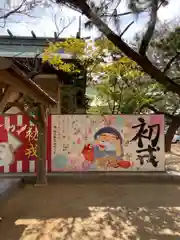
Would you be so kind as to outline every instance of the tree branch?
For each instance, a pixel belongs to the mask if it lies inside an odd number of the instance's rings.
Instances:
[[[172,113],[173,117],[174,116],[179,108],[179,105],[176,105]]]
[[[120,35],[121,38],[124,34],[130,27],[134,22],[133,20],[132,22],[127,25],[125,29],[124,29]]]
[[[180,96],[180,85],[174,82],[167,76],[157,68],[145,57],[144,57],[136,52],[130,47],[116,34],[98,17],[96,13],[94,13],[86,2],[85,0],[73,1],[75,0],[69,0],[70,3],[75,4],[75,6],[79,8],[86,16],[87,17],[92,20],[93,24],[112,42],[126,55],[140,66],[141,66],[143,70],[158,82],[166,87],[167,90],[176,93]]]
[[[143,38],[140,46],[139,53],[144,56],[145,55],[150,41],[153,35],[157,19],[158,2],[158,0],[152,0],[151,13],[149,24],[149,25],[145,34]]]
[[[59,37],[64,31],[66,29],[72,24],[75,19],[72,19],[71,21],[60,30],[59,29],[59,28],[57,24],[57,22],[55,22],[56,29],[58,30],[57,37]]]
[[[176,78],[172,78],[172,80],[180,80],[180,77],[174,77]]]
[[[180,121],[180,116],[174,116],[168,113],[160,111],[153,106],[149,104],[144,104],[141,108],[141,109],[146,108],[147,108],[152,111],[156,114],[164,114],[164,116],[170,119],[174,119],[175,118]]]
[[[169,61],[164,69],[163,73],[167,73],[167,72],[170,68],[173,62],[180,56],[180,52],[177,52],[175,56],[170,59],[170,61]]]
[[[26,3],[26,0],[23,0],[21,4],[16,8],[10,11],[2,16],[0,16],[0,19],[6,19],[11,15],[12,15],[20,10],[22,6]]]
[[[118,14],[117,12],[116,17],[120,17],[132,14],[135,14],[131,11],[127,12],[121,13]],[[100,17],[112,17],[112,13],[108,13],[100,15]],[[140,11],[137,13],[141,13],[143,11]]]

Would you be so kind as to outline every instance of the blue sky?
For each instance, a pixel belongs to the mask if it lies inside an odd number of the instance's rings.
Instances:
[[[37,7],[31,14],[36,18],[32,18],[25,16],[21,15],[17,15],[10,18],[5,28],[0,28],[0,35],[7,35],[6,28],[9,28],[14,35],[26,36],[31,35],[30,31],[33,30],[37,36],[43,36],[48,37],[53,36],[54,31],[57,31],[56,27],[54,23],[55,13],[56,15],[56,19],[59,26],[60,24],[60,29],[68,24],[73,21],[71,25],[61,34],[61,37],[75,36],[78,29],[78,23],[80,14],[70,9],[64,7],[61,9],[55,6],[52,8],[45,9],[41,7]],[[170,0],[169,6],[162,8],[158,11],[158,16],[160,21],[167,21],[176,18],[180,15],[180,0]],[[125,38],[130,39],[134,36],[136,32],[140,32],[144,28],[147,21],[147,14],[143,13],[138,19],[131,27],[126,33]],[[121,18],[121,29],[125,28],[133,19],[133,16],[127,16]],[[95,28],[90,32],[86,30],[82,26],[82,36],[97,36],[97,31]],[[126,12],[127,10],[123,0],[120,6],[120,12]],[[6,0],[1,0],[0,7],[3,7]]]

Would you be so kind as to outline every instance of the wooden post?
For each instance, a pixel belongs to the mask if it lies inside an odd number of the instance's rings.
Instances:
[[[46,159],[47,141],[46,135],[47,131],[47,127],[46,107],[41,104],[39,104],[38,107],[37,113],[38,121],[37,126],[38,124],[38,150],[37,169],[37,173],[36,186],[41,186],[46,185],[47,181],[46,170]]]

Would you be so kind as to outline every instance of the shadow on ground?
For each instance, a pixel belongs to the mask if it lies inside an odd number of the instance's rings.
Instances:
[[[169,171],[176,171],[180,172],[180,143],[176,144],[172,144],[171,151],[171,153],[167,153],[166,156],[166,169]]]
[[[73,240],[102,240],[106,239],[133,240],[163,240],[180,239],[180,187],[176,185],[144,184],[125,185],[111,184],[65,184],[54,183],[44,187],[39,187],[27,186],[19,190],[20,191],[0,207],[0,211],[3,219],[0,223],[0,235],[2,240],[46,240],[50,239]]]

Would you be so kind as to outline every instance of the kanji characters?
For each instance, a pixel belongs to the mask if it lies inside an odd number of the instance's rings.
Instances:
[[[145,120],[141,117],[142,118],[138,118],[140,124],[131,127],[134,129],[139,128],[138,132],[136,134],[132,139],[131,142],[134,141],[138,141],[138,146],[140,149],[135,151],[138,153],[137,158],[137,160],[139,160],[141,165],[145,164],[144,163],[145,158],[147,160],[145,161],[152,163],[153,167],[157,167],[158,163],[158,161],[156,161],[156,156],[152,153],[159,151],[160,149],[157,145],[159,140],[160,132],[160,124],[148,125],[146,129],[146,124]],[[150,144],[148,144],[148,147],[143,149],[144,146],[142,138],[147,139],[150,141]],[[154,129],[155,131],[155,137],[153,137]],[[144,152],[146,153],[142,155],[139,153],[144,153]]]
[[[25,151],[25,155],[29,158],[35,156],[33,157],[37,157],[37,144],[34,144],[30,143],[29,146]]]
[[[33,141],[37,141],[38,139],[38,131],[36,126],[34,131],[32,127],[28,127],[30,128],[26,131],[26,135],[25,138],[28,138],[29,142]]]

